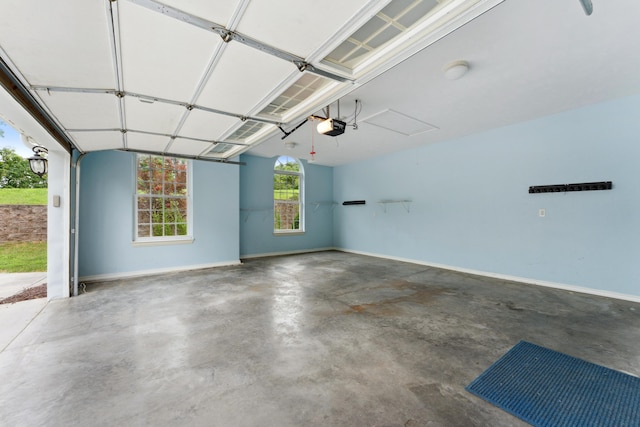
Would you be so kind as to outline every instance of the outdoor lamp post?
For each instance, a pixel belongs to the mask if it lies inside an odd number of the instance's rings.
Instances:
[[[48,169],[48,162],[46,157],[41,156],[41,154],[48,155],[48,150],[44,147],[38,146],[33,147],[34,155],[28,159],[30,168],[35,174],[42,178],[47,173]]]

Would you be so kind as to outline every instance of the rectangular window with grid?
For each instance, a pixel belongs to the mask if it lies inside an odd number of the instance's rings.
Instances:
[[[274,232],[279,233],[304,232],[304,217],[302,208],[303,192],[303,179],[304,175],[300,164],[296,159],[285,156],[280,156],[276,161],[274,169],[274,185],[273,189],[274,199]]]
[[[190,213],[191,208],[190,195],[190,161],[176,158],[142,154],[138,154],[136,165],[137,189],[135,198],[136,214],[136,231],[135,240],[140,242],[149,241],[165,241],[190,239],[191,231]]]

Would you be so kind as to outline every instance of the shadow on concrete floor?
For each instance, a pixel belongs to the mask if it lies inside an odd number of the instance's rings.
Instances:
[[[40,285],[45,283],[47,275],[47,272],[31,272],[27,273],[0,273],[0,300],[4,299],[21,292],[25,289]]]
[[[47,305],[47,298],[40,298],[6,304],[0,304],[0,353],[4,350],[31,322],[42,310]],[[33,273],[0,273],[0,301],[27,290],[44,284],[47,276],[46,272],[37,272]]]

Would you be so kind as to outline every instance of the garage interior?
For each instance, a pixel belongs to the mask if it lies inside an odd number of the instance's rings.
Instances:
[[[518,340],[536,342],[603,365],[637,375],[640,334],[637,303],[573,293],[359,255],[333,251],[254,259],[242,265],[90,284],[82,297],[54,301],[2,355],[3,425],[251,425],[476,426],[523,426],[527,424],[465,391],[464,387]]]
[[[465,391],[465,386],[520,340],[525,340],[633,375],[640,376],[640,240],[640,201],[637,196],[640,122],[640,56],[637,52],[639,3],[634,1],[435,0],[279,1],[67,0],[61,3],[32,0],[7,3],[0,18],[0,117],[23,135],[24,144],[48,149],[48,304],[0,353],[0,425],[526,425],[521,421]],[[142,175],[146,158],[176,158],[185,171],[184,191],[161,200],[184,198],[180,219],[150,219],[143,212],[144,197],[155,198]],[[277,175],[295,176],[295,189],[288,189],[296,218],[284,227],[277,205]],[[329,119],[342,128],[333,135],[316,127]]]

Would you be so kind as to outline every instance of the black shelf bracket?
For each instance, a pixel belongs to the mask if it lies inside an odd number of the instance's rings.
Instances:
[[[585,183],[565,184],[552,185],[534,186],[530,186],[528,191],[530,194],[545,193],[570,192],[579,191],[612,190],[612,181],[604,181],[602,182],[593,182]]]

